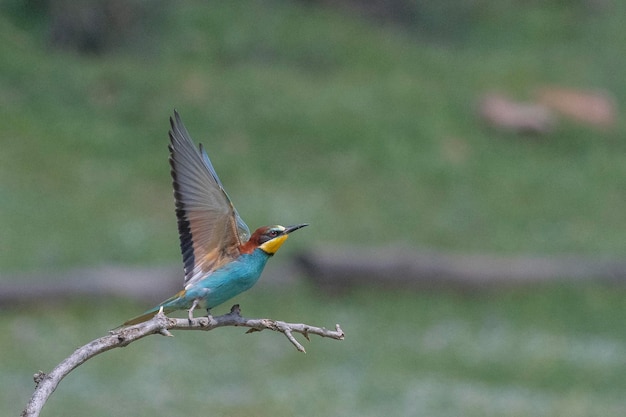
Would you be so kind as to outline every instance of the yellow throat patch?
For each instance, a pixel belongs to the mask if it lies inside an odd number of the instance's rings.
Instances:
[[[287,239],[289,235],[285,234],[280,236],[266,242],[260,245],[259,248],[265,252],[271,255],[272,255],[278,251],[278,250]]]

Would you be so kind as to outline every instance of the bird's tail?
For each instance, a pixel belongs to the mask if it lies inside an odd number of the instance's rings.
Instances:
[[[158,313],[162,306],[160,305],[153,308],[140,315],[129,320],[123,323],[120,327],[124,326],[128,326],[138,324],[147,321],[151,319]],[[177,310],[176,308],[163,307],[163,314],[167,314]]]
[[[177,310],[181,308],[178,303],[185,294],[185,290],[183,290],[166,300],[161,303],[152,309],[148,310],[139,316],[133,318],[127,321],[117,328],[138,324],[149,320],[153,318],[159,311],[162,307],[164,314],[168,314]]]

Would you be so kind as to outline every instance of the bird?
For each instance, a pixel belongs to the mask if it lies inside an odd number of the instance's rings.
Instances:
[[[169,159],[174,190],[175,206],[184,273],[184,289],[140,315],[125,322],[122,326],[134,325],[151,319],[161,310],[166,314],[179,310],[188,310],[188,318],[191,324],[194,317],[193,313],[196,308],[204,308],[210,318],[210,310],[249,289],[257,282],[269,258],[275,254],[291,233],[309,225],[305,223],[288,226],[275,225],[259,227],[250,235],[250,230],[238,213],[223,186],[202,144],[196,148],[176,109],[170,118],[169,145]]]

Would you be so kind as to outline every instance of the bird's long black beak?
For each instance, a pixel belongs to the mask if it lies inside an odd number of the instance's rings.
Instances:
[[[283,232],[283,234],[288,234],[294,231],[302,228],[308,226],[308,224],[304,223],[306,224],[301,224],[289,226],[285,227],[285,229]]]

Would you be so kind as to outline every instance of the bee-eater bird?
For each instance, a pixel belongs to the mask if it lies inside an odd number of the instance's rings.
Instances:
[[[202,145],[196,148],[178,114],[175,110],[174,118],[170,118],[169,144],[171,172],[173,180],[176,213],[184,268],[184,289],[143,314],[124,323],[130,325],[149,320],[162,308],[165,314],[178,310],[188,309],[189,320],[193,320],[193,312],[196,307],[205,308],[210,316],[210,310],[252,287],[258,280],[269,258],[274,255],[292,232],[306,226],[302,224],[285,227],[280,225],[259,227],[251,236],[248,227],[235,209]]]

